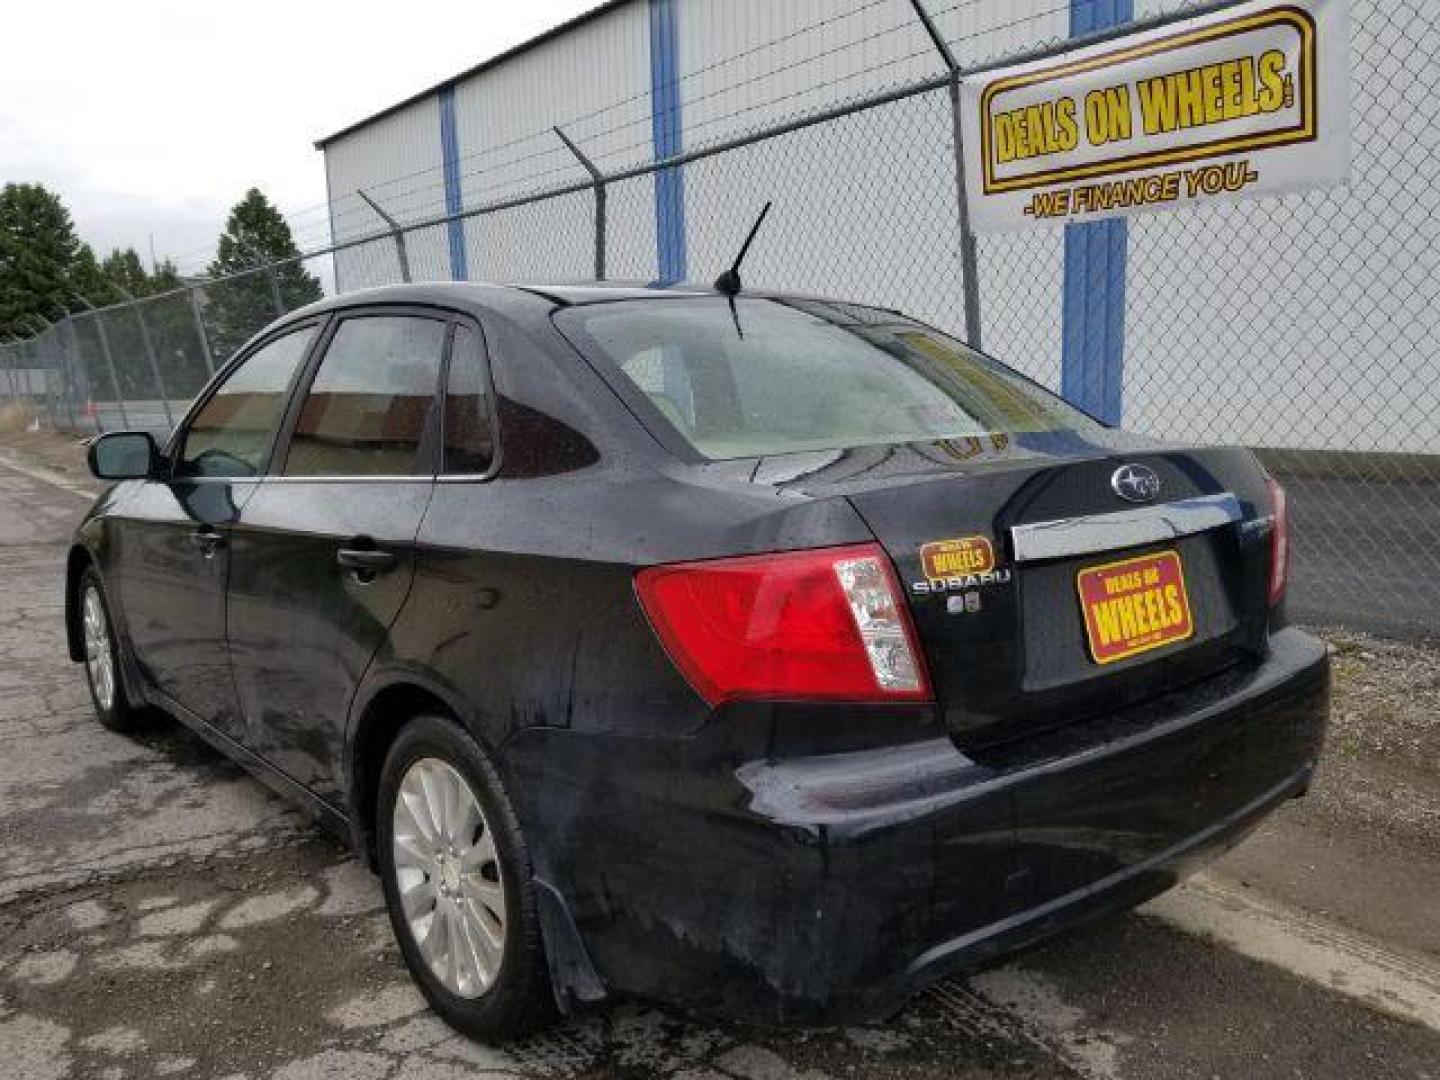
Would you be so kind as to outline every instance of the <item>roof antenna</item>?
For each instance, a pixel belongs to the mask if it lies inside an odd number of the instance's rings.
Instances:
[[[767,201],[753,225],[732,266],[718,277],[713,285],[716,290],[732,299],[741,292],[742,285],[739,273],[741,265],[746,256],[753,241],[771,208],[772,202]]]

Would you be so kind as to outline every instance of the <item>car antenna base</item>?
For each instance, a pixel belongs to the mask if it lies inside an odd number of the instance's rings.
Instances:
[[[733,298],[743,290],[740,275],[740,268],[760,228],[774,203],[767,201],[751,228],[732,266],[718,277],[713,285],[716,291]]]

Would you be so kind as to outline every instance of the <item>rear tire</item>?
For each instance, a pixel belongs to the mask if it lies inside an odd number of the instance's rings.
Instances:
[[[512,1039],[552,1023],[557,1015],[545,957],[528,852],[519,824],[496,770],[474,739],[448,718],[426,714],[409,722],[390,749],[380,777],[375,823],[380,871],[392,926],[406,964],[428,1002],[445,1021],[464,1034],[490,1043]]]
[[[106,729],[122,734],[133,732],[140,724],[140,714],[128,701],[121,672],[121,653],[105,593],[98,574],[93,566],[85,569],[80,579],[78,615],[85,656],[84,663],[87,683],[97,718]]]

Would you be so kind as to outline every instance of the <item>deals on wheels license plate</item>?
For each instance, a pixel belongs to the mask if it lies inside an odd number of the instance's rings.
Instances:
[[[1099,664],[1107,664],[1190,638],[1195,631],[1179,553],[1172,550],[1079,570],[1077,584],[1091,657]]]

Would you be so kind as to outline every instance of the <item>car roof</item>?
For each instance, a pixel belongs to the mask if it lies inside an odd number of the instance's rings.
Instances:
[[[439,304],[466,307],[511,307],[535,308],[537,299],[546,307],[578,305],[632,299],[684,296],[717,295],[713,288],[684,284],[662,286],[633,282],[488,283],[461,281],[434,281],[421,283],[387,285],[350,291],[319,301],[304,310],[311,312],[383,303]]]
[[[398,304],[441,307],[476,314],[496,315],[528,327],[548,319],[557,308],[577,307],[623,301],[717,297],[724,295],[712,287],[687,283],[661,285],[632,282],[582,282],[505,284],[439,281],[365,288],[324,299],[288,314],[282,323],[287,325],[317,315],[371,305]],[[839,311],[859,309],[846,301],[774,290],[744,290],[742,297],[825,305]],[[867,310],[901,314],[874,304],[862,306]]]
[[[511,307],[534,309],[538,299],[546,307],[583,305],[641,299],[713,297],[722,295],[712,286],[689,283],[668,284],[584,281],[543,283],[433,282],[389,285],[360,289],[324,299],[303,309],[307,313],[380,303],[440,304],[445,306],[506,308]],[[797,299],[825,302],[825,298],[774,290],[746,289],[741,295],[754,298]]]

